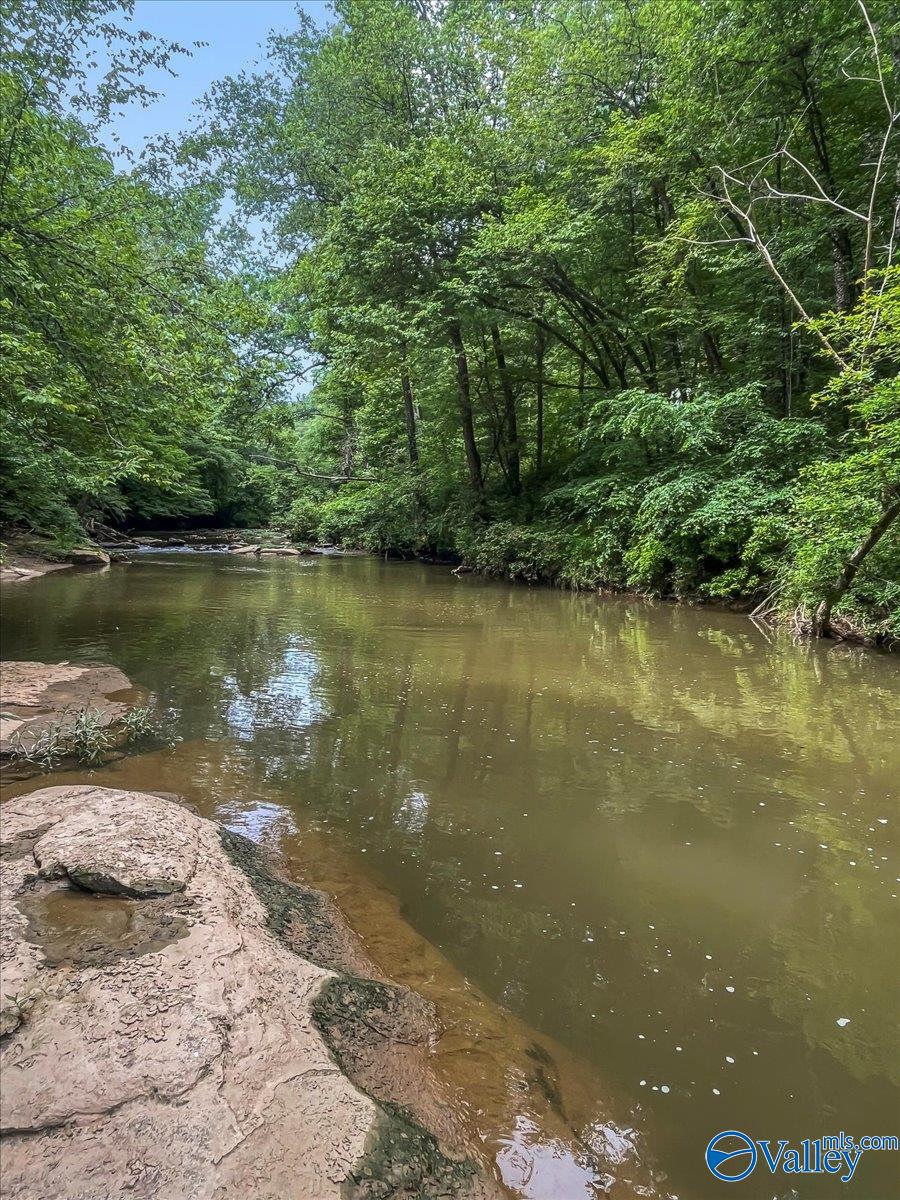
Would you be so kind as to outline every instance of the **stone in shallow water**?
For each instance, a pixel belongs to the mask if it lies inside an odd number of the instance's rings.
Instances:
[[[106,550],[96,547],[80,547],[69,551],[66,557],[69,562],[78,565],[109,565],[110,557]]]
[[[87,708],[93,713],[104,727],[123,717],[135,700],[132,695],[128,704],[120,695],[132,688],[128,677],[117,668],[107,665],[89,665],[64,662],[54,664],[29,661],[9,661],[3,663],[0,672],[0,707],[4,713],[0,721],[0,754],[10,754],[17,736],[26,745],[51,726],[56,726],[64,736],[70,731],[79,713]]]

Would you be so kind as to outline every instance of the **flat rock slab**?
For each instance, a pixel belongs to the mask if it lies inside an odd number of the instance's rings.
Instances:
[[[131,688],[130,680],[117,668],[107,665],[83,665],[66,662],[54,664],[20,661],[11,661],[0,664],[0,708],[4,714],[0,720],[0,754],[8,754],[12,747],[11,739],[17,735],[26,742],[37,737],[45,729],[56,723],[65,732],[81,710],[89,709],[95,712],[103,725],[108,726],[125,715],[131,705],[115,695]]]
[[[0,583],[8,583],[21,582],[40,577],[50,572],[68,568],[71,564],[67,562],[53,562],[34,556],[17,554],[7,555],[6,560],[0,566]]]
[[[68,552],[66,557],[69,562],[75,565],[98,566],[105,566],[110,564],[110,555],[101,547],[78,547]]]
[[[313,552],[312,550],[286,546],[264,546],[260,544],[245,545],[238,544],[229,547],[229,552],[236,555],[278,556],[283,557],[289,557],[302,556]]]
[[[5,805],[0,850],[0,892],[5,917],[0,938],[6,1035],[0,1044],[4,1195],[9,1200],[113,1200],[126,1197],[205,1198],[337,1197],[344,1195],[377,1125],[378,1107],[349,1081],[333,1061],[312,1019],[314,999],[333,974],[296,955],[268,931],[265,910],[242,870],[225,854],[219,827],[155,795],[88,787],[51,787]],[[81,928],[79,947],[90,943],[91,953],[66,952],[59,922]],[[90,896],[81,889],[86,883],[113,896]],[[173,891],[162,895],[146,882],[161,881]],[[124,921],[133,932],[121,939]]]

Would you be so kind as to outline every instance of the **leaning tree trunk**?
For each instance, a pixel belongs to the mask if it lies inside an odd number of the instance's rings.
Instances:
[[[879,519],[864,539],[854,550],[847,560],[834,584],[828,590],[816,610],[813,620],[812,633],[818,637],[827,637],[832,633],[831,620],[833,608],[842,598],[853,582],[863,562],[900,513],[900,496],[892,496],[886,504]]]

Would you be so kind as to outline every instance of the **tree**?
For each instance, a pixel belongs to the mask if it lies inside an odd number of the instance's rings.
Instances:
[[[109,18],[115,6],[105,0],[39,5],[25,1],[3,5],[12,48],[0,77],[0,235],[4,421],[3,508],[5,521],[75,538],[86,519],[122,517],[131,507],[141,515],[214,511],[210,451],[219,444],[218,464],[234,463],[225,422],[235,420],[240,405],[256,410],[279,371],[278,353],[265,340],[272,323],[264,290],[225,274],[215,264],[207,244],[217,205],[217,191],[207,186],[163,187],[141,170],[118,171],[93,133],[114,106],[150,97],[138,78],[147,65],[165,66],[179,49],[130,32]],[[109,67],[99,82],[90,83],[87,46],[103,43]]]

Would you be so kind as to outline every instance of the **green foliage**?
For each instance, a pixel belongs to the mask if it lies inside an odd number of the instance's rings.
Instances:
[[[870,455],[860,454],[836,461],[817,463],[803,473],[793,498],[794,523],[791,536],[794,552],[784,571],[787,595],[794,602],[811,610],[852,552],[878,519],[883,504],[883,484],[872,468]],[[900,628],[900,528],[895,524],[871,554],[865,571],[844,600],[843,611],[858,625],[884,631]],[[872,620],[872,614],[880,614],[880,619]]]
[[[417,516],[417,501],[415,481],[402,479],[361,487],[346,487],[318,507],[317,540],[328,543],[339,543],[383,554],[391,552],[411,556],[423,547],[422,527]]]
[[[382,553],[450,552],[489,572],[587,587],[602,583],[712,599],[766,597],[789,611],[836,603],[844,621],[873,632],[896,629],[896,529],[889,524],[900,485],[897,242],[896,12],[885,0],[795,6],[779,0],[622,0],[413,4],[406,0],[341,0],[327,25],[299,14],[295,29],[271,38],[267,72],[218,82],[207,101],[207,123],[175,149],[178,177],[161,152],[139,169],[119,172],[96,144],[95,127],[114,104],[142,97],[141,66],[166,64],[179,48],[138,40],[115,25],[113,0],[52,1],[38,33],[35,0],[3,0],[15,47],[2,78],[5,172],[0,185],[0,249],[4,262],[3,389],[9,423],[1,491],[7,521],[74,535],[90,519],[277,523],[298,539],[336,540]],[[107,41],[111,70],[92,95],[80,51],[86,31]],[[251,218],[267,223],[274,255],[253,258],[239,229]],[[288,385],[306,357],[315,363],[312,392],[292,405]],[[217,224],[216,208],[226,189],[238,205],[233,221]]]
[[[467,564],[486,574],[527,581],[568,582],[567,564],[571,550],[570,541],[562,530],[534,525],[519,526],[506,521],[497,521],[487,526],[471,529],[461,538],[459,547]]]
[[[579,467],[589,471],[546,497],[548,508],[601,534],[605,530],[614,533],[601,560],[602,575],[608,582],[722,598],[737,592],[751,593],[766,571],[764,548],[770,554],[776,534],[770,514],[787,511],[796,475],[802,466],[828,451],[828,435],[820,423],[808,418],[785,418],[775,414],[762,398],[758,387],[748,387],[721,396],[702,394],[689,400],[635,392],[624,393],[596,407],[587,425]],[[787,541],[786,523],[779,535],[782,549]],[[756,534],[763,523],[767,533],[763,543]]]
[[[900,503],[900,376],[896,367],[900,342],[900,270],[894,267],[876,277],[851,312],[828,312],[816,324],[843,356],[844,364],[814,399],[815,408],[845,413],[847,427],[838,438],[838,451],[833,457],[812,462],[800,474],[792,496],[790,519],[790,553],[776,570],[786,600],[810,611],[828,593],[855,549],[863,543],[887,507]],[[863,569],[840,600],[844,619],[873,633],[886,633],[900,629],[900,523],[893,522],[870,553]]]
[[[344,0],[326,29],[308,22],[270,44],[273,74],[223,83],[211,98],[209,129],[191,147],[249,210],[272,220],[286,268],[281,295],[321,364],[298,448],[304,467],[337,483],[310,482],[294,505],[295,529],[381,550],[445,549],[488,572],[592,586],[599,582],[720,599],[777,591],[783,603],[812,605],[885,498],[895,463],[896,327],[885,264],[893,217],[887,180],[897,160],[894,130],[885,131],[885,98],[896,84],[888,48],[897,20],[880,0],[870,6],[874,41],[859,10],[836,0],[798,10],[777,0],[715,0],[701,9],[669,0],[497,5],[481,0],[420,11],[402,0]],[[884,621],[889,594],[877,581],[890,538],[859,574],[869,621]]]
[[[158,736],[159,730],[152,708],[146,706],[136,706],[129,709],[119,721],[117,726],[118,730],[127,742],[141,741]]]
[[[293,500],[286,510],[275,518],[276,527],[285,531],[292,542],[311,543],[317,539],[320,520],[321,504],[309,496],[300,496]]]
[[[166,517],[184,513],[266,513],[271,504],[239,449],[262,421],[263,399],[277,371],[277,357],[260,344],[260,331],[270,325],[269,307],[254,281],[223,274],[208,247],[217,193],[207,185],[174,187],[145,169],[119,170],[93,139],[93,127],[115,104],[148,98],[138,79],[143,66],[163,66],[178,49],[132,33],[108,19],[116,6],[103,0],[42,5],[6,0],[2,14],[11,49],[0,71],[0,260],[3,266],[0,287],[0,393],[3,401],[2,516],[4,523],[49,533],[75,534],[87,518]],[[90,90],[84,64],[91,39],[107,43],[108,74]]]

